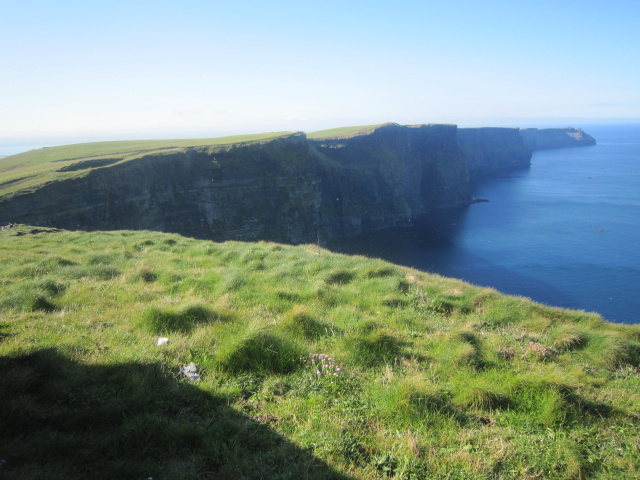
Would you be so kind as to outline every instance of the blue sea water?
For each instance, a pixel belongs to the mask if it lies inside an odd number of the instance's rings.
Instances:
[[[329,246],[332,250],[384,258],[396,263],[494,288],[506,293],[525,296],[544,304],[598,312],[609,321],[640,324],[640,125],[592,125],[581,127],[598,141],[596,146],[534,152],[531,167],[483,182],[475,187],[474,197],[490,200],[448,214],[435,224],[407,229],[385,230]]]

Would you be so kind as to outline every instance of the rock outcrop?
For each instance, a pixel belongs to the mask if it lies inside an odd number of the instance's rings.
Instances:
[[[587,146],[591,146],[597,144],[595,139],[578,128],[566,127],[568,128],[561,128],[539,129],[531,128],[519,130],[526,145],[534,151],[537,150]]]
[[[458,142],[465,159],[471,180],[476,181],[486,177],[492,176],[504,171],[517,168],[526,168],[530,166],[532,151],[524,142],[519,129],[515,128],[463,128],[458,130]]]

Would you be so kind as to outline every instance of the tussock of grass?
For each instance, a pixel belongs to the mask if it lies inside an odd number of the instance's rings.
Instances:
[[[640,379],[640,327],[609,324],[596,315],[547,307],[519,298],[371,259],[332,254],[314,245],[295,247],[268,243],[208,242],[150,232],[65,232],[32,234],[29,226],[0,232],[0,438],[3,478],[78,478],[90,474],[107,478],[370,478],[404,478],[519,479],[524,478],[573,479],[628,478],[636,473]],[[179,371],[193,361],[201,379],[190,383]],[[317,372],[305,367],[301,357],[327,360]],[[168,337],[166,345],[157,345],[158,337]]]
[[[564,352],[579,349],[585,347],[588,341],[588,337],[585,333],[570,325],[562,325],[553,331],[550,335],[551,345],[556,350]]]
[[[147,269],[142,269],[137,273],[135,274],[134,279],[137,280],[144,282],[149,283],[155,282],[158,278],[157,274],[151,270]]]
[[[640,366],[640,343],[636,342],[628,341],[618,338],[609,338],[608,347],[604,353],[605,362],[608,367],[613,369],[625,366],[629,366],[636,367]]]
[[[392,276],[396,274],[396,272],[393,268],[386,266],[377,266],[379,267],[372,268],[367,270],[365,276],[368,278],[379,278]]]
[[[385,328],[375,329],[365,334],[359,335],[351,339],[348,343],[352,344],[352,361],[358,365],[367,366],[373,366],[388,363],[393,363],[396,358],[401,355],[402,341]]]
[[[485,388],[479,387],[473,387],[461,394],[461,402],[467,405],[481,409],[488,410],[494,410],[500,408],[505,408],[509,406],[511,402],[510,398],[505,393],[491,391]]]
[[[264,374],[271,373],[288,373],[300,367],[299,359],[307,352],[297,344],[281,335],[263,328],[250,327],[245,330],[225,338],[215,357],[214,366],[228,373],[252,372]]]
[[[149,332],[156,335],[177,332],[189,332],[199,325],[220,319],[220,315],[206,306],[199,304],[191,304],[178,309],[164,309],[153,307],[145,310],[140,321],[140,326]]]
[[[284,332],[288,332],[298,336],[300,336],[309,340],[313,340],[331,333],[329,325],[323,323],[314,318],[312,311],[308,307],[301,305],[296,305],[292,310],[288,312],[279,324],[280,329]]]
[[[347,284],[353,280],[355,276],[355,272],[349,271],[342,269],[338,269],[329,273],[325,279],[325,282],[332,285],[338,285]]]

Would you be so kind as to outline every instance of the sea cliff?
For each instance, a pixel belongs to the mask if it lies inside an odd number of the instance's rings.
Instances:
[[[65,146],[70,155],[41,165],[37,163],[38,152],[28,152],[29,170],[21,174],[20,158],[5,158],[5,181],[0,177],[0,224],[15,222],[69,229],[96,230],[135,229],[171,232],[193,237],[217,240],[268,240],[295,244],[326,241],[395,226],[408,226],[447,208],[471,202],[471,182],[510,168],[529,166],[531,149],[590,144],[593,139],[580,130],[523,130],[503,128],[458,129],[455,125],[385,125],[331,131],[325,134],[283,133],[251,141],[209,145],[149,147],[127,154],[117,154],[115,142],[108,143],[109,153],[72,156],[80,147]],[[47,168],[46,181],[35,185],[31,172],[40,174]],[[53,156],[58,150],[43,149],[43,155]]]
[[[320,195],[317,175],[304,134],[294,134],[269,141],[215,148],[190,148],[178,153],[149,154],[132,161],[93,170],[84,177],[61,181],[47,185],[30,194],[18,195],[1,204],[0,220],[12,219],[25,223],[73,229],[134,229],[173,232],[199,238],[257,240],[261,239],[294,243],[306,242],[317,238],[317,223]]]
[[[486,177],[495,175],[505,170],[517,168],[525,168],[530,165],[532,153],[529,147],[525,143],[519,129],[515,128],[464,128],[458,130],[458,142],[464,156],[471,180],[476,181]]]
[[[357,135],[332,137],[309,140],[311,151],[317,160],[322,189],[322,199],[320,213],[320,229],[324,238],[340,238],[387,227],[411,225],[416,217],[426,215],[440,208],[469,203],[470,191],[467,170],[457,143],[457,127],[453,125],[424,125],[406,126],[388,124]]]
[[[563,128],[538,129],[534,128],[522,129],[520,133],[526,145],[533,150],[551,149],[584,146],[591,146],[597,144],[595,139],[578,128],[567,127]]]

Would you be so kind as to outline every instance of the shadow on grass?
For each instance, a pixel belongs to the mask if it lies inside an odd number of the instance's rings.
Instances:
[[[0,477],[9,479],[18,478],[68,479],[73,478],[145,479],[222,478],[287,478],[348,479],[320,460],[292,444],[270,428],[227,406],[224,400],[177,379],[158,364],[131,363],[107,366],[84,365],[70,360],[51,348],[26,355],[0,358],[0,460]]]

